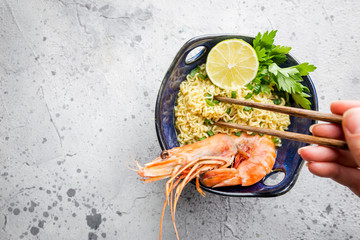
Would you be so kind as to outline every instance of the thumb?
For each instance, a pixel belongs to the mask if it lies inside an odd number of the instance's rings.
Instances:
[[[343,124],[342,122],[343,129],[345,136],[346,141],[357,165],[358,166],[360,166],[360,107],[355,107],[357,108],[352,108],[346,111],[343,116]]]

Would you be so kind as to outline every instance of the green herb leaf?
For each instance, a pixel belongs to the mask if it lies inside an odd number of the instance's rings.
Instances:
[[[255,85],[253,92],[256,94],[254,95],[258,95],[261,91],[261,85]]]
[[[251,107],[248,107],[246,106],[242,109],[245,111],[255,110]]]
[[[267,30],[264,34],[258,33],[258,34],[253,41],[253,44],[254,48],[258,47],[266,49],[269,49],[273,47],[274,38],[275,38],[277,30],[273,30],[269,32]]]
[[[242,131],[239,131],[233,134],[237,135],[236,136],[240,137],[242,133]]]
[[[276,55],[271,58],[271,59],[274,63],[279,64],[279,65],[283,63],[287,60],[286,55]]]
[[[247,99],[251,98],[253,95],[253,93],[249,93],[243,98]]]
[[[197,74],[200,70],[200,66],[198,66],[190,72],[191,79],[192,78],[196,75],[196,72]]]
[[[271,89],[269,85],[265,84],[263,84],[259,85],[261,86],[261,92],[264,93],[270,94]]]
[[[231,98],[234,98],[235,100],[237,93],[237,91],[232,91],[231,94]]]
[[[289,77],[287,77],[284,75],[280,73],[279,73],[277,81],[278,83],[278,88],[291,94],[294,93],[301,93],[302,91],[302,87],[301,83],[298,82],[297,79]]]
[[[258,58],[259,62],[261,62],[266,61],[267,57],[268,57],[266,53],[266,50],[265,49],[260,47],[261,46],[258,46],[254,48]]]
[[[282,90],[289,93],[301,93],[303,88],[301,83],[302,79],[297,69],[292,67],[286,68],[281,68],[275,63],[274,63],[269,66],[269,72],[271,72],[277,80],[277,85],[279,90]]]
[[[314,65],[310,65],[310,64],[306,62],[301,64],[300,64],[294,67],[300,72],[298,73],[302,76],[305,76],[309,74],[309,72],[313,72],[316,68]]]
[[[261,83],[261,78],[255,78],[252,82],[256,84],[257,85]]]
[[[232,108],[228,108],[226,111],[227,114],[230,115],[231,109]]]
[[[253,41],[253,46],[259,59],[259,68],[255,79],[250,83],[245,86],[254,92],[252,93],[258,95],[260,92],[268,94],[272,92],[277,92],[277,96],[280,98],[284,98],[287,106],[289,103],[289,95],[291,95],[295,102],[300,106],[304,108],[310,108],[311,102],[306,98],[310,98],[308,94],[309,90],[306,86],[302,85],[303,80],[302,77],[307,75],[316,69],[316,67],[307,63],[303,63],[296,66],[281,68],[279,65],[283,63],[287,60],[287,55],[292,48],[287,46],[274,45],[274,41],[277,31],[273,30],[274,31],[268,31],[262,34],[259,32]],[[279,101],[275,100],[274,105]]]
[[[284,63],[285,62],[287,58],[286,59],[286,54],[290,53],[291,47],[283,46],[278,46],[280,45],[276,46],[271,50],[269,54],[271,57],[272,61],[278,64]]]
[[[281,54],[288,54],[290,52],[291,48],[292,47],[284,46],[276,45],[278,46],[274,46],[271,50],[270,55],[273,56]]]
[[[262,64],[261,65],[259,68],[259,72],[258,70],[259,74],[260,74],[264,76],[267,76],[269,72],[268,73],[268,69],[266,65]]]
[[[246,85],[247,89],[251,90],[255,87],[250,83],[249,83]]]
[[[276,105],[280,105],[281,103],[281,99],[272,99],[273,103]]]
[[[306,109],[311,109],[310,104],[311,106],[311,103],[307,98],[311,96],[303,92],[299,94],[291,94],[292,98],[294,99],[295,103]]]
[[[207,133],[209,137],[213,136],[214,134],[212,130],[210,130],[205,133]]]

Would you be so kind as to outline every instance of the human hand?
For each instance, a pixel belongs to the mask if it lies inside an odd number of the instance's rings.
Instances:
[[[310,129],[314,136],[346,140],[349,148],[349,151],[330,148],[322,146],[307,146],[299,149],[299,153],[304,160],[308,161],[308,168],[310,172],[317,176],[330,178],[339,183],[346,186],[358,196],[360,197],[360,115],[360,101],[336,101],[331,104],[331,111],[335,114],[343,115],[342,126],[334,124],[319,124],[313,125]]]

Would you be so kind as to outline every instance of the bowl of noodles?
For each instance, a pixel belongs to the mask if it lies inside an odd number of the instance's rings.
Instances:
[[[175,57],[166,74],[160,87],[156,103],[155,116],[156,130],[161,149],[169,149],[196,142],[217,133],[237,134],[238,130],[212,125],[212,121],[223,121],[258,127],[309,134],[309,127],[316,122],[309,119],[294,117],[283,114],[257,109],[246,110],[241,106],[230,106],[225,103],[209,103],[205,98],[215,96],[231,97],[235,91],[222,89],[213,84],[206,76],[205,64],[209,51],[219,42],[229,39],[240,39],[252,45],[254,38],[240,35],[207,35],[193,38],[184,44]],[[277,147],[277,156],[273,171],[261,181],[251,186],[235,186],[212,188],[201,186],[205,191],[227,196],[250,197],[274,197],[285,193],[293,187],[303,165],[303,161],[297,153],[297,149],[307,144],[299,142],[274,138],[274,142]],[[310,97],[308,99],[311,103],[311,110],[318,110],[317,96],[314,85],[309,76],[303,76],[302,84],[308,88]],[[275,98],[269,94],[260,94],[252,96],[251,100],[271,104]],[[244,85],[236,90],[236,98],[244,99],[252,92]],[[288,67],[300,64],[292,55],[287,55],[287,59],[280,67]],[[286,103],[284,99],[279,99],[278,105],[296,105],[290,100]],[[275,175],[279,175],[281,179],[275,180]]]

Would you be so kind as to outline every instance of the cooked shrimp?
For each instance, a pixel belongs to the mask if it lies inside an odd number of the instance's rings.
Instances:
[[[200,194],[206,196],[200,187],[199,180],[205,185],[211,187],[238,185],[248,186],[260,181],[263,177],[271,171],[275,161],[275,148],[273,143],[268,137],[251,136],[244,133],[240,137],[223,134],[218,134],[201,141],[192,144],[174,148],[170,150],[164,150],[159,157],[142,167],[138,165],[138,174],[142,177],[144,182],[151,182],[167,178],[171,178],[166,183],[165,191],[166,197],[161,218],[159,239],[161,239],[161,234],[162,222],[166,205],[170,203],[171,214],[177,238],[179,238],[175,223],[175,209],[181,192],[187,183],[196,177],[196,187]],[[175,196],[173,196],[173,191],[176,187]]]
[[[276,153],[273,141],[266,137],[260,137],[259,135],[253,136],[242,133],[241,137],[231,136],[237,147],[238,152],[235,158],[233,168],[217,169],[208,171],[201,176],[201,181],[205,186],[212,187],[218,187],[238,185],[249,186],[258,182],[266,176],[272,169],[275,163]]]

